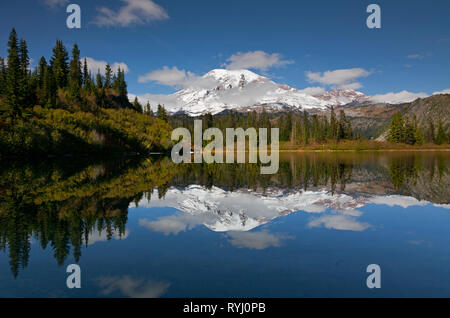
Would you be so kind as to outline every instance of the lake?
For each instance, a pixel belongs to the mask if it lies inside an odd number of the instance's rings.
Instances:
[[[450,152],[387,152],[331,153],[281,153],[279,173],[261,176],[258,164],[175,164],[167,157],[125,158],[104,160],[67,158],[35,162],[3,161],[0,167],[0,297],[450,297]],[[68,289],[66,266],[77,263],[81,269],[81,289]],[[376,263],[381,269],[381,288],[368,289],[366,267]]]

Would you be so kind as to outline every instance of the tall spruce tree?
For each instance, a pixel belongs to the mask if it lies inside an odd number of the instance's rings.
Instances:
[[[82,84],[83,79],[81,67],[80,52],[77,44],[74,44],[72,52],[72,58],[70,62],[69,75],[69,87],[71,96],[75,98],[80,98],[80,92]]]
[[[53,74],[57,88],[63,88],[67,87],[68,83],[68,76],[69,72],[68,59],[69,61],[68,53],[62,41],[57,40],[56,44],[53,50],[53,55],[50,60],[50,64],[52,68]]]
[[[87,82],[88,84],[88,80],[90,80],[87,62],[87,60],[88,59],[84,58],[83,67],[83,87],[87,88],[86,87]]]
[[[388,136],[388,140],[391,142],[397,143],[401,143],[405,142],[405,125],[404,120],[402,114],[398,112],[393,117],[390,124],[389,129]]]
[[[439,122],[436,136],[435,141],[436,144],[441,145],[447,142],[448,138],[446,133],[445,133],[443,125],[441,119]]]
[[[160,104],[158,104],[157,113],[157,118],[158,118],[166,122],[168,121],[168,117],[164,106]]]
[[[112,84],[112,70],[110,65],[108,64],[107,63],[105,70],[105,79],[104,86],[106,89],[110,89]]]
[[[6,100],[2,108],[3,116],[10,120],[14,124],[17,118],[22,115],[24,98],[22,85],[24,76],[21,65],[17,35],[15,29],[12,29],[8,43],[8,64],[6,72],[5,98]]]
[[[0,97],[5,93],[6,81],[6,66],[5,62],[3,58],[0,58]]]

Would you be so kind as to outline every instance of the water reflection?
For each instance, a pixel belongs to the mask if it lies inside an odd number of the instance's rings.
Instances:
[[[138,223],[140,227],[168,236],[175,236],[201,226],[222,234],[231,245],[240,249],[264,250],[270,247],[279,247],[296,237],[290,233],[272,232],[259,227],[294,213],[308,213],[307,227],[359,232],[369,230],[373,226],[367,221],[361,221],[361,208],[371,204],[406,207],[434,205],[445,208],[450,208],[449,153],[341,153],[313,153],[309,154],[286,154],[281,157],[279,172],[275,175],[260,175],[259,165],[200,164],[174,165],[169,158],[157,158],[83,163],[63,162],[41,163],[2,163],[0,170],[0,249],[8,254],[10,269],[15,278],[28,265],[31,251],[37,243],[43,250],[51,250],[58,265],[63,265],[70,254],[79,263],[83,248],[91,248],[94,243],[127,239],[132,233],[127,227],[129,207],[145,207],[150,208],[173,207],[177,212],[155,218],[140,217]],[[106,296],[116,292],[135,297],[157,297],[164,294],[170,284],[156,280],[147,280],[125,275],[118,277],[99,277],[98,284]]]

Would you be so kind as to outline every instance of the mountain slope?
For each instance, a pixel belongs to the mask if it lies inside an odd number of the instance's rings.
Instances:
[[[316,96],[312,96],[290,86],[276,83],[265,77],[247,70],[235,70],[215,69],[189,83],[188,87],[168,96],[154,95],[149,94],[141,96],[141,101],[145,104],[148,100],[154,109],[158,103],[164,104],[168,113],[184,113],[191,116],[199,116],[207,113],[216,114],[226,110],[248,111],[260,107],[264,107],[266,111],[295,110],[325,110],[332,106],[344,105],[348,103],[365,101],[366,97],[363,93],[350,90],[337,90]],[[134,94],[129,97],[134,99]]]

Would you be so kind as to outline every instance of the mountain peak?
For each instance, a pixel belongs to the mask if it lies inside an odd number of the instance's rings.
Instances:
[[[196,81],[195,85],[183,89],[173,94],[165,96],[161,99],[152,99],[153,96],[160,97],[156,95],[148,95],[152,98],[141,101],[145,103],[149,101],[151,105],[164,104],[168,112],[173,113],[181,112],[193,116],[199,116],[207,113],[216,114],[227,110],[248,111],[264,108],[268,111],[301,110],[325,110],[331,106],[338,106],[357,101],[365,97],[364,93],[348,90],[326,92],[318,96],[311,96],[297,89],[284,84],[278,84],[265,77],[245,69],[213,69]]]

